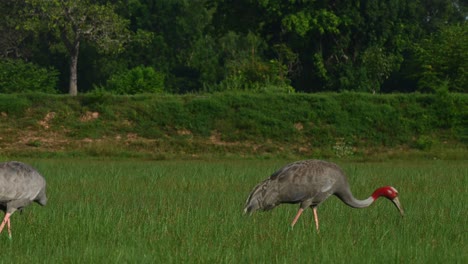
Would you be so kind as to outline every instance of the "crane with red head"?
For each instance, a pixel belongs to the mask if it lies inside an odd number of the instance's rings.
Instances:
[[[319,160],[305,160],[289,164],[275,172],[267,179],[257,184],[248,197],[243,213],[251,213],[257,210],[270,210],[281,204],[286,203],[293,204],[300,203],[300,208],[291,224],[292,228],[294,226],[304,210],[310,206],[313,210],[315,223],[317,231],[319,231],[319,223],[317,211],[317,207],[329,197],[332,195],[336,196],[347,205],[354,208],[362,208],[369,207],[376,200],[380,197],[384,197],[390,200],[397,208],[403,217],[404,212],[398,197],[398,192],[394,187],[390,186],[381,187],[375,190],[370,197],[364,200],[355,199],[351,191],[345,174],[336,164]]]

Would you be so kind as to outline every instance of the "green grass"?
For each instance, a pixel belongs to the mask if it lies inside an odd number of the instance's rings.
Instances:
[[[112,160],[82,159],[78,160],[24,160],[34,166],[47,178],[49,203],[43,208],[35,204],[12,216],[13,240],[9,240],[5,231],[0,235],[1,263],[309,263],[468,263],[467,233],[468,221],[467,209],[468,164],[464,161],[401,161],[362,163],[337,161],[348,174],[353,193],[359,198],[364,199],[377,187],[390,184],[399,190],[406,215],[402,219],[391,203],[383,198],[367,209],[351,209],[333,196],[319,207],[321,234],[315,232],[311,209],[305,212],[293,231],[289,225],[297,210],[298,205],[282,205],[270,212],[256,213],[249,217],[242,215],[243,205],[248,194],[255,184],[289,161],[279,160],[170,161]]]

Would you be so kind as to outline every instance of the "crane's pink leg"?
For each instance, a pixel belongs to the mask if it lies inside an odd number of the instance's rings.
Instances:
[[[0,233],[1,233],[6,223],[8,223],[8,227],[10,227],[10,224],[9,219],[11,214],[10,213],[6,213],[4,218],[0,226]]]
[[[317,232],[319,232],[319,223],[317,211],[317,207],[313,207],[314,218],[316,226]]]
[[[12,237],[11,230],[10,217],[9,217],[7,221],[8,232],[10,240]]]
[[[303,208],[300,208],[291,225],[291,227],[295,227],[294,226],[302,213],[304,210]]]

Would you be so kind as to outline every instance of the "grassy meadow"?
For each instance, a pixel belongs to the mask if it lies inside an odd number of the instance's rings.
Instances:
[[[269,212],[258,212],[249,217],[242,214],[243,204],[254,185],[291,160],[161,161],[77,159],[22,159],[35,167],[47,178],[49,203],[45,208],[35,204],[11,216],[13,239],[9,241],[6,230],[0,235],[1,263],[314,263],[468,263],[468,207],[466,202],[468,181],[468,163],[463,160],[456,161],[428,160],[371,162],[336,161],[347,172],[353,194],[360,199],[367,198],[375,188],[386,185],[396,186],[400,193],[400,199],[407,215],[403,219],[389,201],[382,199],[367,209],[352,209],[333,196],[319,207],[320,235],[315,231],[312,210],[305,211],[293,230],[289,226],[297,210],[298,205],[282,205]]]

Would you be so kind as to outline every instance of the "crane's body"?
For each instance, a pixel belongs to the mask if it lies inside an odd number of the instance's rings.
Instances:
[[[378,188],[369,198],[362,200],[357,200],[351,193],[347,179],[344,173],[336,164],[319,160],[305,160],[289,164],[275,172],[268,178],[257,185],[250,194],[245,205],[244,212],[249,213],[259,210],[269,210],[283,203],[299,203],[300,207],[298,212],[292,223],[293,227],[305,208],[311,207],[314,211],[314,215],[317,231],[318,225],[317,206],[327,199],[330,195],[335,195],[339,198],[346,204],[354,208],[362,208],[367,207],[373,203],[378,197],[383,196],[391,200],[397,207],[403,216],[403,211],[398,199],[398,193],[396,189],[390,186]]]
[[[10,217],[14,212],[23,208],[34,202],[44,206],[47,202],[46,189],[46,182],[42,175],[36,170],[30,166],[24,163],[13,161],[0,163],[0,209],[5,212],[5,216],[0,226],[0,234],[7,223],[9,236],[11,239],[11,230]]]

